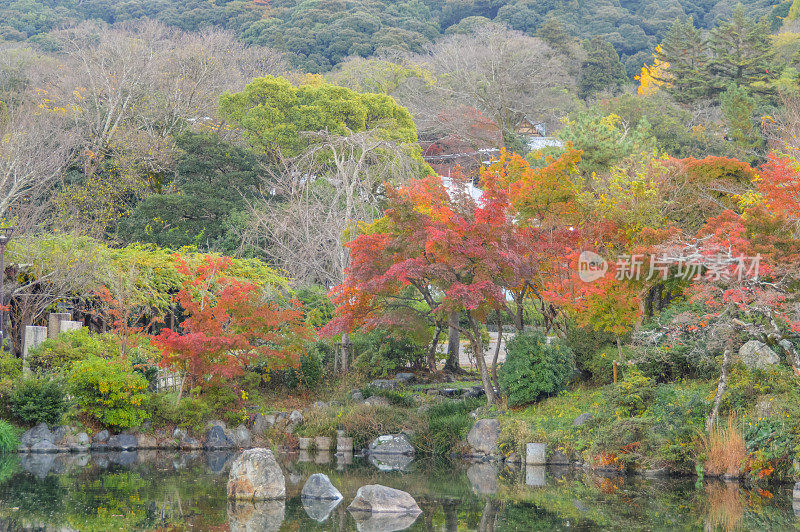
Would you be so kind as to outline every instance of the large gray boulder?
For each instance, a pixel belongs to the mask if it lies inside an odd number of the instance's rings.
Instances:
[[[398,514],[418,515],[422,512],[418,505],[411,495],[403,491],[380,485],[366,485],[359,488],[354,499],[348,507],[349,512],[385,513]]]
[[[245,450],[232,464],[227,485],[228,499],[247,500],[268,500],[285,498],[286,491],[285,486],[285,477],[279,465],[276,461],[271,451],[263,448]]]
[[[219,425],[212,425],[209,430],[206,437],[205,448],[208,449],[228,449],[236,447],[235,443],[225,434],[225,430]]]
[[[479,419],[474,424],[468,435],[467,440],[474,453],[480,455],[499,455],[498,442],[500,434],[500,422],[496,419]]]
[[[301,493],[301,497],[305,499],[334,500],[340,500],[344,497],[333,485],[327,475],[320,473],[315,473],[310,476],[303,487]]]
[[[384,454],[407,455],[414,455],[414,449],[405,434],[381,435],[370,443],[368,449],[370,454]]]
[[[763,369],[773,365],[777,365],[780,361],[779,356],[766,344],[757,340],[750,340],[740,347],[738,357],[748,369]]]
[[[277,532],[283,523],[285,514],[285,502],[281,500],[251,501],[229,500],[227,510],[230,532]]]
[[[389,390],[396,390],[398,386],[397,382],[393,380],[381,379],[377,379],[370,382],[368,386],[380,389]]]
[[[126,451],[134,450],[138,448],[138,440],[136,436],[132,434],[120,434],[109,437],[107,444],[109,450]]]
[[[49,429],[46,423],[41,423],[25,432],[20,439],[20,450],[27,451],[41,442],[46,442],[53,444],[55,440],[53,433]]]

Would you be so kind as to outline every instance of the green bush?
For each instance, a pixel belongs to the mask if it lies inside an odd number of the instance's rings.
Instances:
[[[601,377],[595,374],[595,369],[602,369],[602,364],[595,365],[593,362],[600,352],[616,346],[616,339],[615,334],[596,330],[591,327],[580,327],[573,324],[568,326],[565,340],[567,344],[573,352],[577,369],[581,371],[583,376],[587,378],[591,377],[596,382],[602,382]]]
[[[0,350],[0,379],[16,379],[21,375],[22,369],[22,360],[9,351],[4,350]]]
[[[399,338],[384,331],[373,331],[371,332],[351,335],[352,348],[355,355],[354,368],[371,378],[385,377],[401,369],[420,367],[424,364],[427,354],[426,347],[418,344],[407,338]]]
[[[173,426],[172,425],[200,432],[212,413],[212,409],[202,397],[184,396],[176,406],[177,393],[160,393],[150,395],[148,404],[152,422],[155,427]]]
[[[641,416],[652,402],[656,393],[656,383],[653,379],[646,376],[636,368],[626,368],[625,377],[616,384],[609,387],[606,395],[608,409],[618,418],[625,418]]]
[[[30,378],[22,381],[12,391],[10,399],[11,412],[15,419],[26,424],[37,424],[43,422],[49,424],[57,424],[68,407],[63,388],[59,382],[46,378]]]
[[[6,421],[0,420],[0,453],[6,453],[15,452],[20,443],[17,434],[16,428]]]
[[[108,360],[92,355],[86,359],[73,364],[69,377],[69,386],[77,404],[82,411],[106,426],[123,429],[139,426],[143,421],[149,418],[149,414],[143,407],[146,397],[144,393],[148,386],[147,380],[138,372],[134,371],[129,360],[121,358]]]
[[[510,406],[531,403],[549,395],[557,393],[565,387],[574,373],[574,361],[571,349],[562,342],[556,341],[549,344],[541,332],[519,334],[508,342],[506,360],[498,374],[500,387],[506,395]]]
[[[257,367],[251,368],[251,371],[261,374],[264,381],[269,383],[272,387],[277,386],[283,386],[291,390],[296,388],[302,386],[308,389],[316,389],[323,381],[324,372],[323,355],[317,350],[312,348],[308,354],[300,357],[299,363],[297,367],[288,367],[270,370],[263,374],[263,370]]]
[[[90,333],[85,327],[76,330],[60,333],[56,338],[48,339],[38,346],[30,351],[28,358],[30,369],[35,372],[50,372],[69,371],[73,363],[94,356],[102,358],[118,358],[122,353],[122,349],[120,337],[112,332],[99,334]],[[128,339],[132,346],[131,352],[127,354],[141,364],[157,354],[145,336],[139,336]]]

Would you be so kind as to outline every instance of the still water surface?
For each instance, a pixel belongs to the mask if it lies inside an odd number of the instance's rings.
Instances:
[[[287,482],[287,499],[285,503],[229,507],[224,492],[233,453],[174,453],[153,451],[134,453],[110,453],[87,455],[29,455],[0,457],[0,530],[70,530],[95,531],[118,530],[267,530],[303,531],[310,530],[389,530],[406,528],[413,531],[596,530],[793,530],[800,526],[791,501],[791,486],[786,485],[765,490],[748,489],[735,483],[689,479],[647,479],[640,477],[608,477],[567,469],[529,469],[441,460],[415,460],[402,471],[383,471],[365,459],[291,454],[280,456]],[[414,522],[374,521],[359,523],[345,510],[359,486],[377,483],[411,492],[424,512]],[[298,495],[307,477],[314,472],[327,473],[346,499],[332,510],[324,505],[304,506]]]

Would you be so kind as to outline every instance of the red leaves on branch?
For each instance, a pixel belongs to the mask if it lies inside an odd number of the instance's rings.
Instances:
[[[176,298],[187,316],[180,326],[183,332],[166,329],[151,340],[162,352],[161,365],[181,370],[196,378],[229,378],[241,375],[246,364],[257,359],[266,362],[268,366],[277,367],[296,364],[304,350],[304,342],[314,335],[305,325],[300,305],[294,300],[288,309],[265,299],[261,289],[254,283],[233,278],[225,274],[231,266],[231,258],[205,256],[200,264],[193,265],[177,255],[178,270],[187,278]]]

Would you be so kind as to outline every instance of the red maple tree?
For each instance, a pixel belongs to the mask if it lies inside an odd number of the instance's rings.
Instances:
[[[306,326],[300,304],[294,300],[286,307],[265,298],[262,290],[254,283],[233,278],[226,274],[233,261],[227,257],[204,256],[199,264],[193,264],[176,255],[177,269],[185,278],[182,288],[176,298],[187,316],[180,325],[181,332],[167,329],[151,339],[162,352],[161,366],[179,370],[193,380],[231,378],[241,375],[249,362],[257,358],[271,368],[297,364],[304,351],[304,343],[313,337],[313,332]]]

